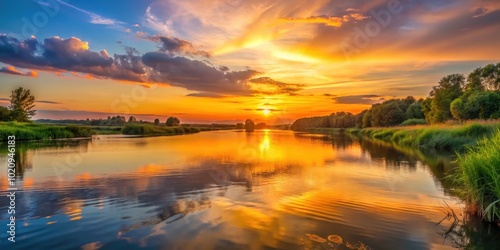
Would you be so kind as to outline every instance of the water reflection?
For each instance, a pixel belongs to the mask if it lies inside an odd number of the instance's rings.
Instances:
[[[20,144],[19,165],[22,179],[17,183],[25,190],[18,193],[17,215],[19,226],[19,249],[57,249],[65,245],[70,248],[103,246],[108,249],[132,249],[140,247],[154,249],[333,249],[337,247],[359,249],[441,249],[459,247],[455,242],[473,237],[498,243],[496,238],[473,235],[474,230],[460,229],[455,238],[442,234],[452,227],[458,231],[457,223],[451,220],[443,220],[442,201],[446,200],[455,211],[460,211],[461,203],[445,192],[446,188],[439,175],[450,166],[438,164],[443,160],[423,158],[420,153],[388,145],[345,136],[314,135],[284,131],[258,131],[251,133],[224,131],[172,137],[135,138],[103,137],[99,140],[62,143],[51,145]],[[51,167],[56,163],[69,166],[65,159],[79,159],[61,175]],[[7,209],[7,199],[0,199],[0,210]],[[1,214],[0,223],[5,224],[7,214]],[[459,225],[477,228],[466,222]],[[7,180],[2,176],[0,180],[5,185]],[[481,241],[470,240],[474,246]]]

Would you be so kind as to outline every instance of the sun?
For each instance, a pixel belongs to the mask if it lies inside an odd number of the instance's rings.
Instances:
[[[265,116],[267,116],[272,112],[268,109],[263,109],[262,111]]]

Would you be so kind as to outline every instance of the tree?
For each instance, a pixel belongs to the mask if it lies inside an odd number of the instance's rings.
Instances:
[[[27,122],[36,114],[36,110],[32,110],[35,106],[34,101],[35,103],[35,97],[31,93],[29,89],[25,89],[20,87],[12,91],[11,98],[11,105],[9,106],[11,115],[11,120],[22,122]]]
[[[371,114],[371,109],[366,112],[365,113],[362,119],[362,128],[370,127],[372,126],[371,121],[372,117],[371,116],[372,112]]]
[[[133,123],[137,122],[136,118],[134,116],[130,116],[128,120],[128,123]]]
[[[158,118],[154,120],[154,125],[158,126],[160,124],[160,120]]]
[[[8,108],[3,106],[0,106],[0,121],[10,121],[11,117],[11,114]]]
[[[465,113],[465,109],[463,100],[461,99],[463,98],[456,98],[450,105],[450,110],[454,118],[461,121],[465,120],[467,117]]]
[[[244,129],[245,127],[246,126],[242,123],[237,123],[236,126],[237,129]]]
[[[419,100],[418,102],[415,102],[408,106],[408,108],[405,115],[406,117],[406,119],[423,119],[424,117],[424,115],[422,111],[422,104],[423,100]]]
[[[169,126],[178,126],[180,124],[180,120],[176,117],[169,117],[166,122],[166,125]]]
[[[245,122],[245,128],[246,132],[253,132],[255,128],[255,125],[253,121],[249,119],[248,118]]]
[[[429,111],[426,115],[426,121],[430,123],[441,123],[447,120],[452,118],[450,107],[451,102],[462,95],[464,90],[465,82],[465,77],[461,74],[453,74],[444,77],[440,81],[438,85],[433,87],[432,91],[430,93],[431,102]]]

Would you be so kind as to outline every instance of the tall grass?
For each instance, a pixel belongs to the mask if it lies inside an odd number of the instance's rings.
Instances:
[[[458,157],[457,161],[459,168],[455,176],[458,183],[461,196],[474,207],[477,212],[486,220],[492,222],[500,222],[500,130],[497,130],[495,134],[489,138],[485,138],[479,142],[477,146],[473,147],[469,147],[466,153]]]
[[[85,137],[89,137],[93,134],[89,127],[77,126],[67,126],[51,125],[28,123],[6,122],[0,122],[0,141],[6,141],[8,137],[14,135],[17,140],[32,140],[53,139],[66,138]]]
[[[423,126],[394,127],[388,128],[369,128],[356,131],[356,133],[367,137],[386,141],[390,141],[402,146],[413,147],[421,149],[425,151],[434,151],[463,152],[469,146],[473,146],[485,136],[489,136],[493,134],[496,129],[500,128],[500,123],[472,123],[464,125],[451,126],[453,125]]]
[[[199,128],[187,126],[177,126],[173,127],[161,126],[156,126],[149,124],[127,124],[122,129],[122,133],[126,135],[174,135],[183,134],[194,133],[201,132]]]

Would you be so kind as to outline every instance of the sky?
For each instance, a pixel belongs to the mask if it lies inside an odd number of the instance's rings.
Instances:
[[[134,116],[146,120],[176,116],[183,122],[204,123],[236,123],[248,118],[271,124],[290,123],[300,117],[324,115],[340,111],[356,113],[384,100],[409,96],[424,98],[443,76],[454,73],[467,74],[477,67],[500,61],[500,1],[494,0],[310,0],[306,1],[292,0],[154,0],[93,1],[87,0],[1,0],[0,8],[0,105],[9,106],[10,91],[18,87],[28,88],[37,99],[35,119],[71,119],[104,118],[110,115]]]

